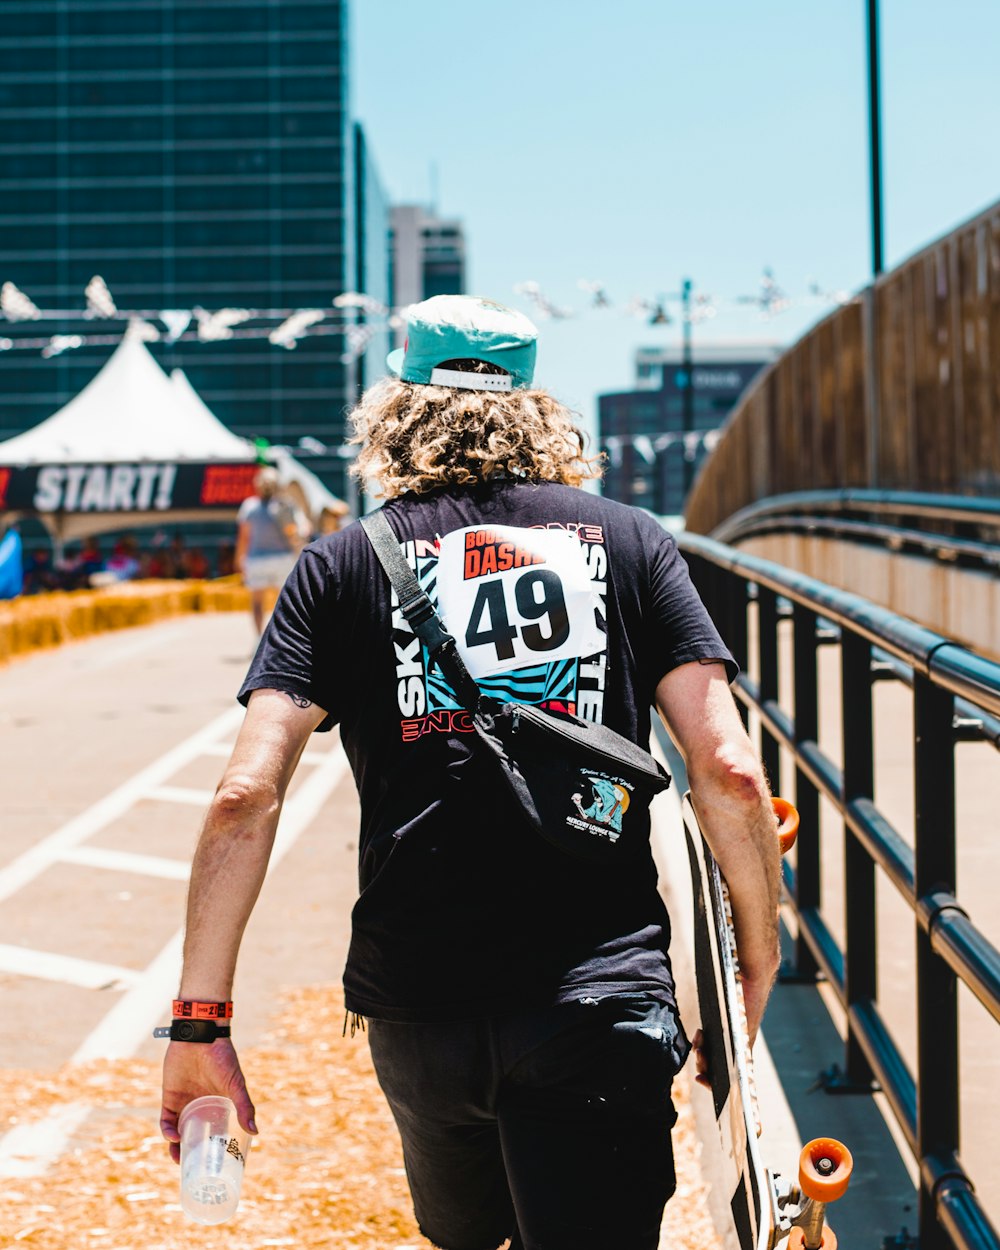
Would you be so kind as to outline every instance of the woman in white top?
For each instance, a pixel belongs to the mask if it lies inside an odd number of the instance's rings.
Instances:
[[[255,494],[244,500],[238,512],[238,532],[235,559],[236,567],[250,592],[253,621],[258,637],[263,630],[269,590],[278,591],[291,571],[306,537],[304,519],[291,504],[280,496],[278,472],[273,468],[265,467],[258,472],[254,480]]]

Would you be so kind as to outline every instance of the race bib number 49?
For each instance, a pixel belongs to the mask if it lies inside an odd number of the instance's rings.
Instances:
[[[441,614],[472,677],[480,678],[553,660],[586,657],[604,649],[606,638],[597,623],[598,597],[592,582],[585,550],[576,535],[562,530],[537,530],[506,526],[471,527],[449,533],[441,541],[438,568],[438,592]]]

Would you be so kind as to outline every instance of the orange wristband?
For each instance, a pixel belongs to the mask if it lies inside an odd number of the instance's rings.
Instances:
[[[233,1014],[233,1005],[232,1001],[224,1002],[206,1002],[176,999],[172,1001],[173,1017],[177,1019],[210,1020],[231,1019]]]

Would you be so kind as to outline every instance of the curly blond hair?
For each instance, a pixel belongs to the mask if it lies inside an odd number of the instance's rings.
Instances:
[[[406,492],[425,493],[440,487],[474,485],[502,472],[524,481],[549,481],[574,486],[603,474],[603,456],[586,456],[584,435],[575,423],[576,415],[543,390],[482,391],[406,382],[388,377],[366,391],[350,417],[354,432],[349,442],[363,446],[350,472],[358,478],[376,481],[380,497],[393,498]]]

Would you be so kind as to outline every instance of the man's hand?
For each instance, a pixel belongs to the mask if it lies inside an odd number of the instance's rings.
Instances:
[[[762,1022],[766,1005],[773,983],[774,977],[761,978],[748,976],[741,971],[739,978],[744,998],[749,1044],[753,1047]],[[695,1063],[695,1081],[704,1088],[711,1089],[712,1068],[711,1057],[703,1030],[698,1028],[691,1040]]]
[[[178,1119],[183,1108],[194,1099],[206,1095],[227,1096],[235,1105],[240,1126],[252,1134],[257,1134],[254,1106],[249,1096],[236,1052],[230,1040],[222,1038],[210,1044],[179,1042],[170,1042],[164,1061],[162,1103],[160,1117],[160,1132],[170,1144],[169,1152],[176,1164],[180,1158],[180,1135],[178,1129]]]
[[[699,1028],[691,1039],[692,1049],[695,1060],[695,1082],[707,1089],[711,1089],[711,1071],[709,1055],[703,1030]]]

